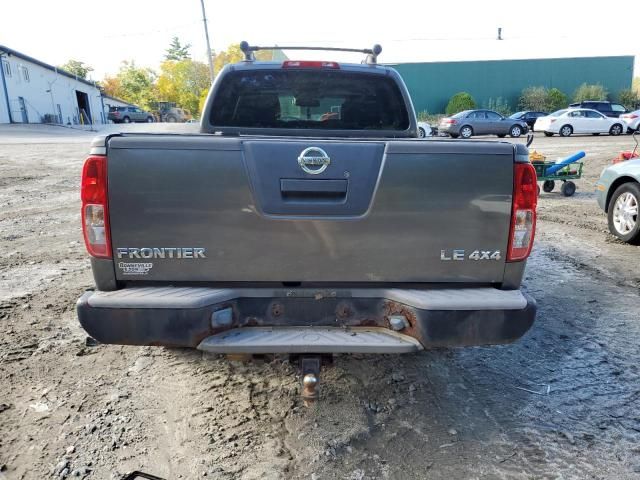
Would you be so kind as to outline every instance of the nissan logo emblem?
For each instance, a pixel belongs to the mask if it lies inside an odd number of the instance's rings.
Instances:
[[[316,147],[309,147],[302,151],[298,158],[298,163],[304,172],[315,175],[319,174],[325,171],[330,164],[330,158],[323,149]]]

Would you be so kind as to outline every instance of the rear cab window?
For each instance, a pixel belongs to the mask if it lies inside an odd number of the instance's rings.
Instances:
[[[231,71],[225,76],[216,94],[211,107],[210,122],[214,127],[236,127],[282,129],[378,130],[405,131],[410,127],[409,115],[403,96],[394,79],[385,75],[338,70],[300,69],[273,68],[269,69]]]

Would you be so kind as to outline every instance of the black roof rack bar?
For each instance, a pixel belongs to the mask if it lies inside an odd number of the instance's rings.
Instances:
[[[378,55],[382,52],[382,47],[378,44],[376,44],[370,49],[341,48],[335,47],[318,47],[296,46],[254,46],[250,45],[245,41],[240,42],[240,48],[244,54],[245,58],[244,61],[254,61],[255,59],[253,52],[264,50],[298,50],[321,51],[332,51],[349,52],[362,53],[368,55],[363,63],[372,64],[376,64]]]

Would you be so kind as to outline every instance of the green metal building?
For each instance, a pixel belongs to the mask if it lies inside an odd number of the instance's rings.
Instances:
[[[451,96],[464,90],[472,95],[479,107],[488,107],[490,99],[495,100],[500,97],[515,111],[518,107],[518,99],[523,89],[532,86],[543,86],[549,88],[558,88],[571,99],[576,89],[583,83],[603,85],[613,99],[617,99],[617,95],[621,90],[631,88],[634,66],[634,56],[610,56],[600,57],[512,60],[470,61],[419,63],[405,63],[392,65],[402,76],[411,94],[416,112],[443,113]]]

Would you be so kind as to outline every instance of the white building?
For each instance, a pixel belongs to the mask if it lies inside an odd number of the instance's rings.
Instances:
[[[95,82],[87,81],[67,72],[9,48],[0,45],[0,123],[55,123],[76,125],[89,123],[98,124],[107,122],[105,110],[101,93]]]
[[[109,112],[110,107],[128,107],[130,106],[135,107],[135,105],[131,104],[120,99],[103,94],[103,103],[105,112]]]

